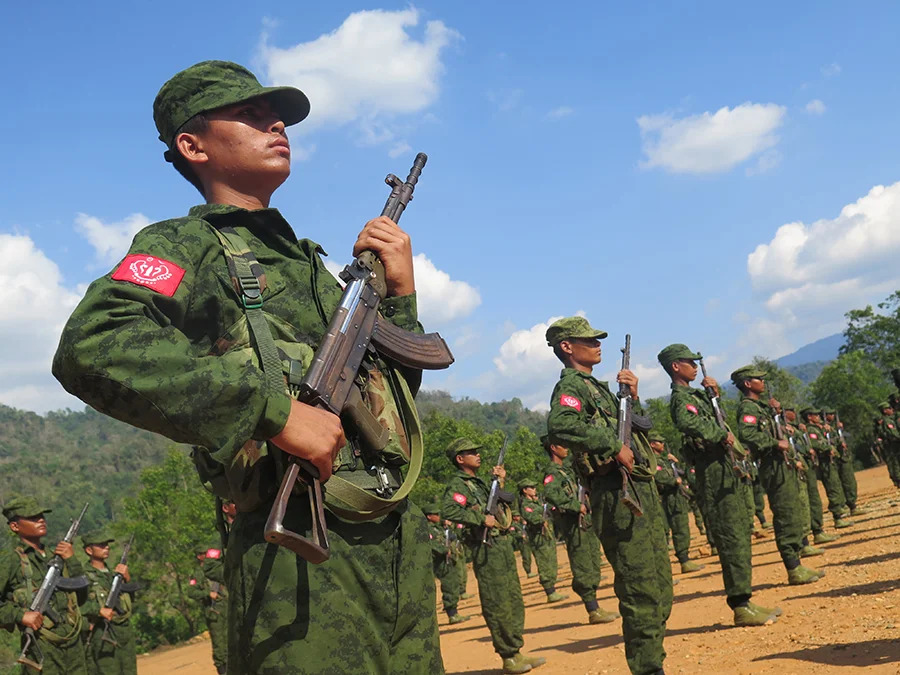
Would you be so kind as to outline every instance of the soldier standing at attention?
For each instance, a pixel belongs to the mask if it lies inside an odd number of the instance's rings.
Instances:
[[[858,489],[852,454],[842,436],[843,424],[837,420],[837,413],[833,407],[822,411],[826,425],[826,430],[830,435],[830,440],[835,450],[837,460],[836,464],[850,517],[867,514],[867,510],[857,507],[857,493]]]
[[[689,560],[690,534],[688,514],[689,508],[688,500],[681,491],[688,488],[682,478],[676,475],[672,465],[673,460],[666,449],[664,437],[657,431],[649,431],[648,436],[650,447],[654,451],[656,467],[655,480],[668,526],[672,533],[672,541],[676,558],[679,561],[682,573],[689,573],[705,569],[704,565]]]
[[[117,608],[105,607],[115,574],[122,574],[126,583],[131,581],[127,565],[119,564],[111,571],[107,564],[110,553],[110,546],[115,540],[105,527],[81,535],[81,542],[89,560],[85,573],[91,585],[89,590],[97,610],[97,614],[85,614],[91,625],[90,641],[87,647],[88,668],[97,675],[136,675],[137,670],[135,637],[131,624],[133,597],[129,591],[120,592]],[[103,637],[105,622],[110,622],[105,641]]]
[[[555,532],[550,514],[550,505],[538,499],[534,481],[527,480],[520,483],[522,495],[520,503],[520,511],[525,524],[525,531],[531,543],[538,569],[539,581],[547,596],[547,601],[551,603],[561,601],[569,597],[555,590],[558,573],[558,564]]]
[[[566,447],[547,442],[550,461],[543,480],[545,500],[555,509],[554,523],[556,532],[560,535],[565,543],[572,573],[572,589],[581,598],[587,612],[590,624],[609,623],[620,617],[619,613],[607,611],[599,607],[597,600],[597,589],[600,583],[599,548],[586,505],[578,500],[578,485],[573,469],[567,469],[563,463],[570,453]],[[586,530],[579,527],[579,520],[584,523]]]
[[[761,485],[765,488],[773,515],[773,523],[777,547],[788,575],[789,585],[801,585],[818,581],[825,573],[800,564],[801,550],[808,545],[805,535],[808,522],[801,507],[799,469],[789,457],[790,447],[788,438],[778,439],[772,409],[778,403],[773,399],[770,403],[763,400],[766,372],[751,365],[736,369],[731,375],[731,380],[742,394],[737,411],[738,438],[760,461],[759,473]],[[812,549],[806,554],[814,555],[823,553],[822,549]]]
[[[86,580],[82,590],[67,592],[58,589],[53,595],[47,612],[43,614],[28,609],[46,574],[51,557],[58,554],[64,561],[63,576],[78,577],[83,574],[83,566],[75,556],[72,543],[60,542],[52,552],[47,552],[41,540],[47,533],[45,514],[52,512],[31,497],[14,497],[4,504],[3,513],[13,534],[17,537],[14,550],[0,551],[0,625],[10,631],[15,627],[22,631],[29,627],[35,632],[37,649],[43,654],[43,675],[89,675],[81,636],[85,625],[82,612],[91,613],[97,610],[90,600]],[[22,673],[34,672],[29,668],[22,666]],[[27,656],[36,657],[34,651]]]
[[[526,511],[526,502],[535,502],[540,508],[540,503],[536,501],[535,481],[528,479],[519,481],[519,491],[517,503],[517,512],[513,519],[517,520],[521,533],[522,547],[521,551],[523,566],[527,578],[539,577],[539,572],[532,572],[532,557],[540,568],[532,537],[529,531],[526,516],[534,512],[534,505],[529,504],[530,512]]]
[[[429,523],[428,527],[432,556],[434,575],[440,582],[443,608],[448,617],[450,626],[470,620],[471,616],[459,614],[457,609],[460,592],[459,576],[456,566],[459,562],[458,553],[454,548],[456,537],[455,532],[451,535],[450,528],[441,527],[440,506],[436,500],[425,505],[423,511]]]
[[[853,522],[845,519],[846,503],[837,468],[833,449],[826,438],[826,431],[820,417],[820,411],[808,406],[801,410],[800,414],[806,425],[806,432],[811,448],[816,454],[818,461],[818,476],[824,487],[829,502],[828,507],[832,514],[835,528],[840,529],[852,526]]]
[[[883,441],[885,463],[888,470],[889,476],[896,487],[900,488],[900,429],[893,406],[888,400],[878,404],[879,416],[876,420],[876,436]]]
[[[188,595],[203,607],[205,620],[209,631],[214,666],[219,674],[227,673],[227,661],[228,651],[227,640],[228,594],[225,584],[223,563],[221,550],[212,546],[198,546],[195,551],[198,568],[189,583]]]
[[[675,425],[684,436],[684,444],[694,458],[699,496],[708,513],[706,524],[713,537],[721,564],[727,604],[733,611],[735,626],[759,626],[774,622],[781,613],[779,608],[768,608],[752,603],[751,525],[747,513],[745,494],[748,487],[736,472],[728,453],[739,452],[737,442],[732,432],[719,426],[710,398],[706,391],[693,388],[689,385],[696,379],[698,371],[696,360],[701,357],[683,344],[677,343],[666,347],[658,355],[658,360],[671,379],[670,413]],[[718,392],[718,383],[712,378],[704,378],[702,385]]]
[[[508,507],[502,503],[497,517],[485,512],[491,487],[475,474],[481,465],[480,445],[462,437],[453,441],[446,449],[446,455],[458,471],[450,480],[443,495],[441,513],[450,520],[465,525],[463,536],[473,551],[473,567],[477,582],[483,615],[490,632],[494,649],[501,656],[503,673],[525,673],[547,662],[543,657],[532,657],[522,652],[524,623],[524,604],[516,568],[515,558],[508,530],[512,517]],[[503,482],[505,478],[505,468],[496,465],[491,472]],[[488,543],[483,543],[486,530]]]
[[[594,329],[583,317],[567,317],[551,324],[545,334],[548,344],[564,367],[551,396],[548,430],[550,444],[568,448],[574,453],[574,464],[589,490],[594,529],[602,544],[606,557],[614,571],[614,586],[622,619],[626,659],[631,672],[637,674],[662,673],[665,656],[663,641],[672,603],[672,580],[661,507],[648,462],[650,450],[643,433],[633,428],[630,438],[631,445],[619,442],[617,432],[619,402],[606,383],[593,378],[592,369],[601,362],[601,340],[608,333]],[[643,505],[643,515],[637,516],[621,500],[623,478],[619,466],[628,474],[635,498]],[[631,371],[621,370],[616,379],[629,388],[636,416],[641,414],[638,392],[638,379]]]
[[[152,112],[168,161],[202,193],[205,202],[183,217],[150,225],[136,235],[128,255],[111,273],[93,282],[65,327],[54,362],[54,374],[69,392],[114,418],[200,448],[195,460],[221,496],[234,500],[238,512],[229,535],[227,561],[229,600],[229,672],[235,675],[341,672],[351,663],[362,672],[425,674],[443,673],[434,600],[434,583],[425,517],[401,492],[401,467],[422,452],[422,435],[413,399],[422,373],[368,352],[356,379],[369,417],[388,427],[390,441],[380,449],[360,438],[347,446],[340,418],[325,409],[297,402],[298,388],[286,385],[307,369],[339,303],[342,289],[325,267],[318,243],[299,238],[271,202],[274,191],[290,176],[291,147],[284,128],[302,121],[309,112],[309,99],[294,87],[262,87],[250,71],[229,61],[205,61],[178,73],[159,90]],[[264,528],[289,457],[307,460],[328,484],[325,496],[330,560],[313,565],[291,551],[266,542]],[[385,267],[386,297],[379,307],[383,319],[404,330],[419,331],[410,239],[392,220],[382,216],[367,222],[354,244],[354,254],[372,250]],[[283,527],[308,536],[313,527],[308,499],[299,493],[287,505]]]

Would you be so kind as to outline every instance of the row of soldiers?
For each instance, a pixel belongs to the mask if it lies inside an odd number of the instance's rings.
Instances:
[[[900,393],[892,393],[888,400],[878,404],[878,414],[873,420],[876,453],[887,466],[889,476],[895,487],[900,488]],[[900,380],[900,369],[894,369],[893,373],[896,380]]]
[[[718,382],[704,374],[701,390],[691,386],[703,357],[682,344],[671,344],[659,353],[660,364],[673,381],[669,412],[682,438],[680,456],[669,452],[662,435],[653,430],[639,403],[637,376],[627,368],[618,372],[619,394],[592,376],[593,367],[601,361],[600,340],[607,336],[579,316],[555,321],[547,330],[547,342],[565,367],[551,397],[547,436],[542,439],[549,462],[542,481],[543,501],[536,496],[537,481],[521,481],[516,509],[501,506],[488,512],[490,486],[476,474],[481,464],[480,445],[458,438],[445,451],[457,470],[439,502],[428,505],[436,576],[441,580],[445,608],[453,623],[466,620],[456,609],[461,566],[470,549],[484,617],[505,673],[526,673],[546,661],[523,652],[524,607],[513,552],[517,531],[524,533],[523,565],[533,551],[548,603],[565,598],[556,589],[556,540],[564,541],[573,574],[572,587],[584,604],[590,623],[606,623],[622,616],[626,658],[632,673],[663,673],[665,625],[671,610],[673,581],[665,534],[670,530],[676,559],[683,574],[704,568],[689,558],[688,514],[693,508],[721,565],[726,601],[738,626],[762,626],[775,622],[783,610],[752,603],[751,537],[756,514],[767,529],[763,514],[764,498],[768,498],[776,542],[790,585],[816,583],[825,573],[804,565],[801,560],[826,553],[820,546],[838,538],[826,532],[818,486],[822,482],[836,529],[852,526],[846,516],[859,514],[852,460],[835,410],[784,407],[766,391],[766,373],[753,365],[734,370],[730,378],[741,394],[737,414],[729,423],[720,407]],[[619,613],[600,608],[595,597],[600,579],[600,544],[613,570]],[[502,484],[506,469],[496,465],[490,473]],[[626,413],[632,420],[630,430],[620,423]]]

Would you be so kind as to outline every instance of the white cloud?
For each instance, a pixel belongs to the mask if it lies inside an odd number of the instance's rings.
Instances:
[[[50,374],[51,361],[64,323],[80,298],[79,294],[64,286],[59,267],[40,250],[28,236],[0,234],[0,284],[4,288],[5,298],[4,310],[0,316],[0,343],[7,345],[0,362],[0,402],[10,406],[42,412],[67,406],[79,409],[84,405],[64,392]]]
[[[841,67],[838,63],[834,62],[821,68],[821,72],[824,77],[833,77],[839,75],[842,71]]]
[[[781,156],[777,149],[770,149],[759,156],[755,164],[747,168],[744,173],[748,176],[752,176],[764,173],[776,167],[780,162]]]
[[[75,219],[76,230],[85,237],[95,250],[98,262],[112,264],[120,260],[127,252],[135,235],[142,229],[151,223],[145,215],[139,213],[131,214],[121,221],[107,224],[102,222],[99,218],[82,213],[78,213]]]
[[[826,106],[821,100],[817,99],[813,99],[806,104],[805,108],[806,112],[812,115],[820,115],[824,114],[826,110]]]
[[[774,147],[779,140],[775,132],[782,124],[786,108],[775,104],[759,104],[747,102],[733,108],[723,107],[713,113],[707,112],[678,119],[669,114],[645,115],[637,119],[641,134],[643,150],[647,159],[640,164],[645,168],[660,167],[675,173],[712,173],[726,171],[754,156]]]
[[[258,53],[266,79],[274,84],[296,86],[306,93],[311,103],[310,115],[298,129],[301,134],[315,128],[353,124],[362,141],[367,143],[404,142],[397,139],[394,124],[398,116],[419,114],[437,100],[440,93],[440,81],[444,68],[441,58],[443,50],[461,36],[438,20],[426,21],[421,39],[416,38],[407,30],[419,25],[419,10],[409,8],[401,11],[369,10],[351,13],[338,28],[311,41],[283,48],[270,45],[267,30],[263,34]]]
[[[551,110],[547,113],[547,117],[553,119],[560,119],[571,115],[574,113],[574,109],[568,106],[561,106]]]
[[[403,141],[394,146],[388,153],[389,157],[396,158],[407,153],[411,152],[412,148],[407,142]]]
[[[492,103],[499,112],[509,112],[518,107],[524,95],[524,89],[507,89],[492,91],[488,91],[487,96],[488,100]]]

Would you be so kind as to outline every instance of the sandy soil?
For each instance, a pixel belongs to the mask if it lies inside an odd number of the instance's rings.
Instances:
[[[874,675],[900,673],[900,545],[900,495],[890,484],[884,466],[858,473],[860,501],[870,512],[855,519],[854,527],[840,531],[841,539],[827,546],[826,555],[805,560],[808,565],[825,570],[828,575],[813,585],[789,587],[772,537],[754,542],[754,601],[767,606],[779,605],[785,612],[776,624],[760,628],[734,628],[723,595],[719,563],[707,555],[705,540],[693,529],[692,556],[708,565],[705,570],[687,575],[676,574],[675,600],[666,638],[666,673],[722,673],[735,674],[780,673],[842,673],[863,670]],[[588,626],[582,605],[568,588],[569,600],[548,606],[536,579],[526,579],[519,568],[526,608],[525,651],[547,657],[548,663],[536,670],[543,675],[627,673],[620,622],[599,626]],[[493,652],[476,596],[461,603],[460,612],[477,615],[470,621],[450,628],[439,611],[442,650],[447,673],[499,673],[500,660]],[[201,639],[193,643],[139,657],[139,675],[160,675],[171,672],[214,675],[208,640]],[[610,568],[606,565],[599,595],[602,608],[616,609]],[[561,591],[571,582],[564,549],[559,549]],[[476,584],[470,570],[469,592],[476,593]]]

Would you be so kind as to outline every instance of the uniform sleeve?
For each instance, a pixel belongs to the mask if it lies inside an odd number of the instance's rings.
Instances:
[[[543,520],[543,507],[530,500],[529,501],[523,502],[521,512],[522,517],[526,524],[534,526],[541,524]]]
[[[441,512],[442,517],[453,522],[475,527],[484,525],[485,515],[472,507],[469,492],[462,481],[456,480],[450,483],[443,494]]]
[[[758,456],[765,455],[778,449],[778,441],[771,432],[763,426],[767,419],[763,415],[758,406],[745,399],[740,404],[737,411],[737,431],[739,440]]]
[[[620,444],[615,430],[607,426],[593,424],[589,418],[585,408],[590,405],[590,395],[585,386],[574,378],[563,378],[557,383],[552,395],[548,420],[548,432],[572,450],[598,455],[604,461],[613,457],[620,449]]]
[[[817,454],[829,451],[830,447],[825,438],[824,433],[819,427],[809,427],[807,434],[809,437],[811,447],[815,450]]]
[[[435,527],[430,527],[429,530],[431,551],[434,557],[440,557],[446,556],[448,548],[445,544],[445,537],[443,529],[439,529]]]
[[[547,474],[544,480],[544,493],[546,501],[556,508],[560,511],[579,512],[581,504],[576,497],[572,497],[566,494],[562,475],[551,473]]]
[[[721,443],[727,438],[727,432],[719,426],[715,418],[702,414],[692,398],[673,391],[670,401],[670,408],[671,416],[675,425],[682,434],[711,444]]]
[[[201,604],[206,604],[209,599],[209,593],[207,579],[201,574],[197,574],[191,578],[186,588],[186,594],[193,600]]]
[[[168,294],[143,285],[113,278],[113,272],[93,282],[64,328],[53,363],[53,373],[66,390],[101,412],[140,428],[159,433],[175,441],[221,450],[221,456],[230,457],[249,439],[265,440],[279,433],[286,422],[291,401],[285,392],[268,393],[262,369],[241,359],[207,355],[209,345],[193,345],[179,326],[215,310],[211,299],[192,296],[198,267],[213,258],[213,246],[204,248],[202,238],[188,239],[198,250],[191,255],[184,244],[170,240],[166,231],[151,226],[136,236],[129,254],[152,256],[169,263],[175,276],[183,269],[183,278],[177,284],[169,278]]]
[[[665,488],[665,492],[671,492],[677,485],[674,475],[666,463],[669,461],[657,456],[656,463],[659,468],[655,472],[654,477],[656,484],[660,487]]]
[[[8,551],[0,554],[0,627],[12,630],[20,624],[26,610],[13,600],[13,593],[15,589],[15,582],[16,574],[20,566],[20,561],[15,553]]]

